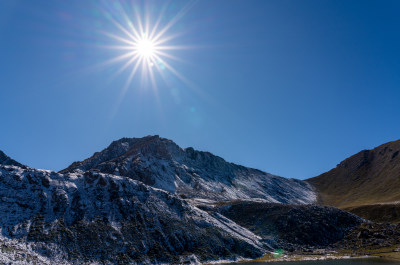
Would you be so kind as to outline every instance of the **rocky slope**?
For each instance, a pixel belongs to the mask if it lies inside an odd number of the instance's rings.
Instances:
[[[92,169],[105,173],[123,176],[140,181],[148,185],[165,190],[185,198],[194,198],[220,201],[221,200],[248,199],[257,198],[269,202],[306,204],[315,202],[316,196],[310,185],[303,181],[292,179],[287,179],[269,174],[261,171],[230,163],[219,157],[207,152],[196,151],[192,148],[181,148],[172,141],[156,136],[150,136],[141,138],[123,138],[114,142],[104,150],[83,161],[74,163],[66,169],[62,170],[61,173],[83,172]]]
[[[395,225],[388,223],[378,223],[364,222],[349,233],[340,241],[333,245],[332,247],[337,249],[346,250],[357,253],[360,255],[373,254],[374,252],[377,254],[388,251],[391,252],[400,252],[400,224]]]
[[[114,142],[104,150],[81,162],[76,162],[61,172],[34,169],[24,166],[0,152],[0,263],[27,264],[195,264],[224,259],[257,258],[277,247],[290,251],[301,251],[314,248],[329,247],[338,242],[350,242],[345,236],[351,234],[353,229],[364,222],[361,218],[335,208],[307,205],[316,201],[316,194],[310,184],[300,180],[286,179],[257,170],[230,163],[207,152],[196,151],[192,148],[182,149],[171,141],[157,136],[140,138],[124,138]]]
[[[289,251],[313,248],[324,248],[340,241],[355,228],[365,221],[353,214],[331,207],[311,205],[294,205],[246,201],[233,201],[231,202],[222,202],[211,205],[204,205],[199,207],[211,213],[217,212],[260,236],[266,241],[271,241],[275,248],[282,248]]]
[[[212,216],[168,192],[150,187],[142,183],[129,178],[89,171],[82,174],[60,174],[55,172],[10,166],[0,165],[0,222],[2,247],[0,261],[7,261],[27,263],[37,261],[41,264],[85,264],[100,264],[154,263],[158,262],[171,263],[181,263],[185,260],[202,261],[243,257],[252,258],[262,255],[269,247],[258,236],[228,219],[218,215]]]
[[[397,220],[398,218],[400,195],[400,140],[384,144],[371,150],[364,150],[344,160],[333,169],[316,177],[306,180],[318,191],[320,202],[326,205],[330,205],[349,210],[361,215],[363,217],[378,221],[374,216],[374,212],[379,210],[381,214],[389,215],[385,220]],[[388,213],[389,209],[393,209],[393,213]],[[378,207],[380,204],[385,206]]]

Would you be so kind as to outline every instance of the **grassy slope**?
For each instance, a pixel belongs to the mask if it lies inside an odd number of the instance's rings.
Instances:
[[[400,222],[400,205],[392,202],[400,201],[400,140],[396,140],[382,145],[372,150],[365,150],[358,153],[343,161],[335,168],[316,177],[306,180],[314,186],[319,193],[319,198],[322,204],[334,206],[353,212],[365,218],[377,221],[389,221]],[[384,205],[378,205],[381,203],[387,203]]]
[[[320,195],[320,199],[323,204],[335,206],[342,208],[371,204],[400,201],[400,140],[396,141],[390,142],[380,146],[372,150],[365,150],[358,153],[343,161],[335,168],[316,177],[306,180],[316,188]]]
[[[371,205],[364,205],[352,207],[347,207],[343,209],[350,212],[351,212],[366,219],[375,221],[376,222],[383,222],[400,223],[400,204],[373,204]]]

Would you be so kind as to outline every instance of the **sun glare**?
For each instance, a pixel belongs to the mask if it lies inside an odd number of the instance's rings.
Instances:
[[[145,37],[139,40],[138,41],[135,46],[134,46],[139,55],[145,58],[151,58],[155,55],[157,48],[153,41],[152,41]]]
[[[167,79],[166,75],[166,71],[174,75],[187,84],[187,80],[166,61],[170,60],[183,61],[173,55],[168,51],[191,48],[187,46],[178,46],[168,45],[168,42],[181,35],[182,32],[168,33],[171,28],[179,21],[195,3],[191,1],[174,15],[169,13],[167,5],[160,8],[160,13],[158,17],[152,18],[148,11],[153,9],[149,6],[142,8],[117,1],[113,6],[116,10],[105,11],[104,15],[116,26],[117,31],[103,31],[103,33],[112,39],[115,44],[105,46],[120,51],[121,55],[111,59],[107,63],[123,62],[122,67],[114,74],[119,74],[129,69],[129,75],[123,90],[124,92],[129,87],[137,72],[141,72],[141,81],[150,80],[154,88],[156,87],[156,81],[155,74],[158,73],[165,80]]]

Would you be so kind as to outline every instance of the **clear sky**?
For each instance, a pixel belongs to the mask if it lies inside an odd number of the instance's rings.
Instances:
[[[111,141],[124,137],[139,137],[156,134],[173,140],[182,147],[192,146],[197,149],[211,152],[233,162],[283,176],[303,179],[315,176],[334,167],[343,159],[361,150],[400,138],[400,1],[281,0],[271,1],[204,0],[196,2],[180,1],[133,2],[125,1],[82,1],[6,0],[0,3],[0,149],[15,159],[32,167],[56,170],[64,169],[73,161],[81,160],[106,147]],[[122,44],[118,37],[126,39],[127,35],[116,25],[129,26],[122,16],[126,13],[133,26],[137,27],[134,9],[140,15],[149,14],[148,24],[154,25],[160,16],[160,29],[173,22],[163,35],[167,40],[165,45],[176,46],[174,50],[167,50],[163,61],[175,69],[153,64],[154,83],[139,70],[128,83],[134,63],[128,65],[124,71],[119,71],[130,58],[124,61],[111,60],[127,53],[110,47]]]

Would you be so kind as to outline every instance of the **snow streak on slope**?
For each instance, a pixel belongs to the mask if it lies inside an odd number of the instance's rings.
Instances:
[[[154,136],[139,138],[123,138],[114,142],[106,149],[81,162],[76,162],[62,172],[83,172],[93,168],[105,173],[124,176],[141,181],[147,184],[179,195],[184,198],[192,198],[214,200],[259,199],[269,202],[307,204],[315,202],[316,196],[310,185],[303,181],[283,178],[254,169],[227,162],[223,159],[210,153],[197,151],[192,148],[183,149],[170,140]]]

